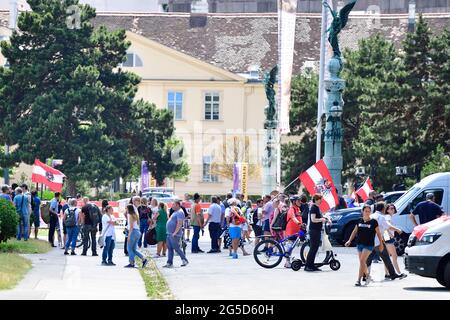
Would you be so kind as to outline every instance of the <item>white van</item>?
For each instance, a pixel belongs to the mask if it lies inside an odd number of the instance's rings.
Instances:
[[[408,246],[405,251],[405,268],[410,272],[421,276],[435,278],[442,285],[450,290],[450,215],[446,215],[425,224],[417,226],[414,230],[408,242]]]
[[[392,220],[393,225],[399,227],[404,233],[404,237],[397,237],[395,241],[400,241],[403,243],[397,244],[396,242],[396,246],[404,248],[407,243],[409,235],[413,232],[414,225],[409,216],[410,212],[416,207],[418,203],[426,200],[426,193],[434,193],[436,203],[442,208],[444,212],[450,212],[450,172],[444,172],[431,175],[426,177],[412,187],[394,203],[398,211]],[[415,220],[419,221],[418,216]]]

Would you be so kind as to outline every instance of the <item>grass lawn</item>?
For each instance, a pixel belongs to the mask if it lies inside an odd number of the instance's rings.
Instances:
[[[16,254],[8,253],[0,253],[0,290],[9,289],[13,288],[25,275],[31,268],[31,261]]]
[[[174,297],[170,290],[166,281],[157,268],[153,260],[148,256],[145,257],[149,260],[147,267],[144,269],[140,269],[140,273],[144,281],[147,295],[150,299],[159,300],[173,300]]]
[[[13,238],[12,238],[5,243],[0,243],[0,253],[10,253],[27,254],[44,253],[49,252],[51,248],[50,244],[46,241],[40,240],[30,239],[27,241],[19,241]]]
[[[20,254],[27,254],[44,253],[48,252],[51,248],[48,242],[40,240],[30,239],[27,241],[18,241],[12,238],[5,243],[0,243],[0,290],[9,289],[13,288],[25,275],[31,268],[31,261],[19,255]]]

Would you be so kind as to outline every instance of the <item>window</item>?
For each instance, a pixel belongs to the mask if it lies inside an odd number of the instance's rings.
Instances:
[[[219,113],[220,97],[219,93],[214,92],[216,93],[206,93],[205,96],[205,120],[219,120]]]
[[[218,176],[211,174],[211,167],[212,157],[210,156],[204,156],[203,159],[203,181],[206,182],[218,182]]]
[[[182,113],[183,97],[183,93],[181,92],[175,92],[171,91],[169,92],[168,93],[168,109],[173,112],[175,121],[176,120],[181,120],[183,116]]]
[[[124,62],[119,66],[126,67],[142,67],[143,65],[142,61],[140,57],[134,53],[127,53],[125,62]]]
[[[435,196],[435,201],[439,206],[442,204],[443,194],[444,193],[443,189],[429,189],[425,190],[421,193],[413,200],[412,205],[412,209],[416,207],[418,203],[419,203],[426,200],[426,194],[431,193],[433,193]]]

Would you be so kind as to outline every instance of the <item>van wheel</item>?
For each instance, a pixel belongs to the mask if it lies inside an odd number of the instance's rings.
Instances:
[[[443,279],[444,277],[444,283],[443,285],[448,289],[450,289],[450,260],[448,260],[444,270]]]

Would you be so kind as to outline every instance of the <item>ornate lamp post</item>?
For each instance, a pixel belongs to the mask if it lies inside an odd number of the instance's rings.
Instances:
[[[343,135],[343,131],[341,117],[342,115],[344,102],[342,98],[342,93],[345,86],[345,81],[339,77],[343,67],[343,63],[341,59],[341,53],[337,36],[347,23],[350,12],[356,3],[356,0],[352,0],[340,10],[339,14],[335,11],[325,2],[324,6],[328,8],[331,12],[333,19],[329,32],[328,40],[333,48],[333,57],[329,60],[328,68],[330,76],[325,81],[325,88],[327,92],[327,99],[325,104],[326,122],[324,137],[325,148],[324,149],[324,160],[329,170],[334,183],[337,190],[338,194],[342,195],[341,175],[343,167],[342,147]]]

